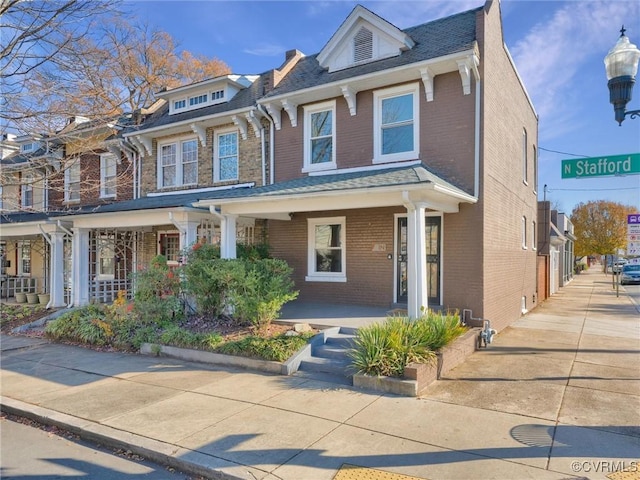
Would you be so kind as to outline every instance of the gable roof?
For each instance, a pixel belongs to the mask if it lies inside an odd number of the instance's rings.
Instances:
[[[410,36],[389,22],[367,9],[361,5],[357,5],[345,20],[323,48],[317,55],[317,59],[320,65],[324,68],[328,67],[332,56],[342,47],[344,42],[348,40],[352,28],[359,23],[365,23],[380,31],[383,31],[397,46],[398,50],[411,49],[415,44]]]
[[[398,56],[391,57],[331,72],[322,67],[318,59],[320,54],[311,55],[301,58],[288,74],[274,89],[264,95],[265,99],[282,95],[305,89],[337,82],[364,75],[463,52],[474,49],[476,40],[476,15],[483,7],[478,8],[402,30],[407,35],[416,43],[412,48],[403,52]]]

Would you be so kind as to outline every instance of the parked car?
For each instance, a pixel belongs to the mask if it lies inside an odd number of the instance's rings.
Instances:
[[[622,268],[620,279],[620,283],[623,285],[636,283],[640,284],[640,264],[625,264]]]
[[[627,264],[627,260],[625,259],[618,259],[613,263],[612,270],[613,273],[620,273],[625,265]]]

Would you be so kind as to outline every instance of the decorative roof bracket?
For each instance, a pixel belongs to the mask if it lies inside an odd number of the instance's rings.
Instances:
[[[107,148],[111,154],[112,154],[116,157],[116,161],[118,165],[120,165],[122,160],[122,150],[119,145],[117,145],[111,144],[107,146]]]
[[[202,147],[206,147],[206,129],[201,125],[195,124],[197,123],[191,123],[190,126],[193,132],[197,134],[200,141]]]
[[[261,115],[258,110],[250,110],[246,115],[247,120],[250,122],[253,128],[256,138],[260,138],[260,131],[262,130],[262,126],[258,117],[258,115]]]
[[[276,130],[280,130],[281,126],[281,109],[276,107],[271,103],[268,103],[264,105],[267,111],[271,117],[274,123],[275,127]]]
[[[477,81],[477,67],[479,63],[479,58],[475,55],[469,55],[466,59],[457,61],[458,67],[459,72],[461,77],[463,88],[463,92],[466,96],[471,93],[471,73],[473,72]]]
[[[340,86],[344,97],[347,102],[351,116],[356,116],[356,101],[357,91],[348,85],[343,85],[345,86]]]
[[[241,136],[243,140],[247,140],[247,133],[248,127],[246,119],[242,117],[235,115],[232,116],[232,121],[233,121],[235,125],[237,125],[240,130]]]
[[[429,102],[433,101],[434,87],[434,75],[432,71],[429,67],[420,68],[420,72],[425,90],[426,100]]]
[[[141,135],[136,135],[135,137],[145,149],[148,155],[151,155],[153,150],[152,146],[152,142],[151,138]]]
[[[297,126],[297,107],[298,105],[294,103],[289,100],[285,99],[286,100],[282,100],[282,105],[285,110],[289,116],[292,128]]]

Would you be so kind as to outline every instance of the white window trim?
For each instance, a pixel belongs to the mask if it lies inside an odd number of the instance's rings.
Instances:
[[[117,157],[113,154],[109,153],[105,153],[100,155],[100,198],[115,198],[118,193],[108,194],[105,193],[105,189],[107,178],[105,175],[106,168],[105,163],[110,160],[114,161],[116,173],[114,177],[108,177],[113,179],[114,185],[114,189],[117,193]]]
[[[340,217],[308,218],[308,222],[308,273],[304,280],[311,282],[347,282],[346,271],[346,217],[342,216]],[[319,225],[326,225],[328,224],[340,224],[341,263],[343,271],[341,273],[329,272],[315,272],[315,227]]]
[[[73,162],[66,167],[64,174],[64,203],[78,203],[81,201],[81,197],[76,199],[70,199],[70,188],[71,184],[70,181],[71,171],[72,167],[79,169],[78,176],[78,184],[81,185],[81,173],[80,158],[72,161]]]
[[[158,238],[156,253],[158,255],[163,255],[161,252],[162,247],[161,240],[163,236],[171,236],[175,237],[176,235],[180,240],[180,232],[177,230],[159,230],[157,233],[157,240]],[[171,266],[175,266],[179,265],[179,261],[169,260],[165,253],[165,258],[167,258],[167,264]],[[178,258],[180,258],[180,247],[178,253]]]
[[[115,246],[115,238],[108,235],[106,236],[99,236],[99,239],[97,240],[96,257],[96,274],[95,278],[98,280],[113,280],[115,277],[116,264],[115,259],[116,259]],[[102,257],[101,254],[103,250],[101,240],[106,239],[109,244],[112,248],[113,254],[113,262],[114,274],[108,274],[102,273],[102,269],[101,262]]]
[[[214,159],[213,163],[214,171],[214,182],[226,182],[239,180],[240,174],[240,135],[238,129],[230,127],[224,129],[216,130],[213,149]],[[236,178],[232,179],[226,179],[222,180],[220,177],[220,166],[219,143],[219,137],[230,133],[236,133],[237,151],[237,158],[238,166]]]
[[[16,268],[17,274],[18,276],[25,277],[31,276],[31,272],[26,273],[24,272],[23,255],[23,249],[27,248],[29,251],[29,261],[31,267],[32,248],[30,240],[20,240],[17,245],[18,249],[18,260]]]
[[[180,188],[186,186],[197,185],[198,181],[197,168],[196,171],[196,182],[187,184],[183,183],[183,164],[182,146],[184,142],[196,140],[196,164],[199,163],[198,157],[199,153],[198,136],[184,136],[186,137],[175,138],[170,141],[158,142],[157,149],[157,188],[161,190],[166,189]],[[162,147],[176,144],[176,176],[174,185],[163,186]]]
[[[532,250],[535,251],[537,250],[537,243],[536,224],[536,220],[532,221]]]
[[[34,187],[35,177],[31,174],[26,174],[22,180],[22,183],[20,187],[21,191],[21,197],[20,199],[21,207],[26,208],[33,208],[35,204],[34,191]],[[30,192],[31,196],[31,202],[27,204],[26,200],[27,192]]]
[[[419,102],[419,83],[410,84],[379,90],[374,92],[374,130],[373,134],[374,146],[374,157],[372,161],[374,164],[379,163],[395,162],[415,159],[419,157],[420,145],[419,146],[420,130],[419,121],[420,115]],[[414,141],[413,150],[411,151],[383,155],[381,152],[382,146],[382,137],[381,133],[382,123],[382,101],[389,98],[401,96],[408,94],[413,94],[413,133]]]
[[[337,168],[336,157],[336,102],[334,100],[326,102],[304,106],[304,163],[302,171],[303,173],[327,170],[334,170]],[[331,133],[332,131],[332,157],[330,162],[315,164],[311,163],[311,114],[329,110],[332,112]]]
[[[521,231],[522,238],[522,247],[523,251],[528,249],[527,244],[527,221],[526,216],[522,216],[522,233]]]
[[[522,163],[523,173],[522,171],[523,179],[523,183],[528,186],[528,144],[528,137],[527,130],[523,127],[522,148]]]

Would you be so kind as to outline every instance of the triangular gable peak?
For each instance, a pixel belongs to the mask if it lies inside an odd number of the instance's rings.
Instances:
[[[398,28],[370,11],[361,5],[357,5],[347,18],[318,55],[317,60],[321,66],[331,72],[399,55],[404,51],[412,48],[416,44],[408,35]]]

